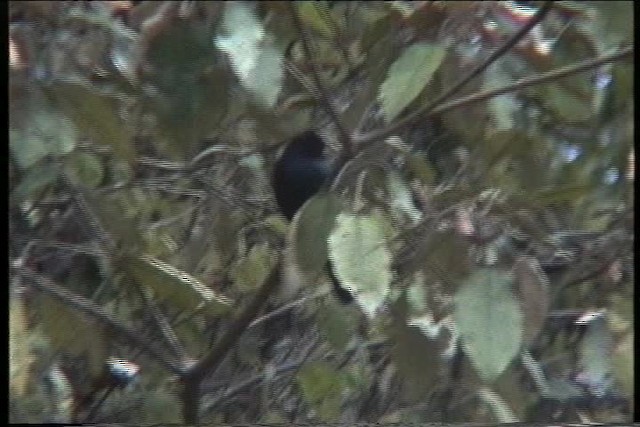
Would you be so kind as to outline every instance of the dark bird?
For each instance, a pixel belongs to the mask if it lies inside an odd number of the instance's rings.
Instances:
[[[273,185],[278,206],[287,219],[291,220],[302,205],[320,190],[330,176],[331,166],[323,154],[325,143],[314,131],[309,130],[296,137],[289,143],[281,157],[276,162],[273,181]],[[350,303],[353,299],[352,295],[340,286],[332,270],[331,265],[327,261],[327,269],[331,279],[336,296],[344,303]]]
[[[325,145],[323,140],[313,131],[307,131],[291,140],[283,154],[277,162],[275,168],[273,184],[277,203],[282,213],[290,220],[305,202],[320,190],[329,176],[330,167],[323,155]]]

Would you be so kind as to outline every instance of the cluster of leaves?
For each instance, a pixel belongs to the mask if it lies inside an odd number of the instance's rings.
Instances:
[[[449,91],[529,20],[535,11],[509,2],[394,2],[378,3],[336,2],[139,2],[14,2],[10,4],[10,189],[12,288],[10,311],[11,416],[15,421],[172,422],[196,422],[198,414],[212,422],[411,421],[625,421],[633,398],[632,351],[633,225],[632,64],[606,61],[566,78],[551,78],[554,71],[625,49],[631,37],[632,15],[628,2],[556,3],[538,24],[454,95]],[[278,144],[309,128],[321,129],[335,155],[337,171],[330,189],[309,200],[289,226],[276,212],[268,180]],[[109,356],[134,360],[142,366],[140,384],[90,401]],[[319,284],[328,258],[341,285],[355,297],[352,306],[342,306]],[[174,375],[199,392],[176,400]],[[264,293],[278,265],[283,265],[280,291]],[[250,300],[279,310],[254,320]],[[548,76],[543,84],[524,84],[530,76]]]

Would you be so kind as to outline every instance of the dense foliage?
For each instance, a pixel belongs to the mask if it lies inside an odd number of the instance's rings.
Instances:
[[[11,2],[9,6],[10,210],[10,421],[15,422],[237,423],[248,422],[629,422],[633,403],[633,56],[631,2],[96,2]],[[334,171],[328,183],[300,209],[290,223],[278,212],[271,183],[275,164],[287,142],[311,128],[322,137]],[[354,299],[342,305],[332,293],[325,266],[330,259],[335,282]]]

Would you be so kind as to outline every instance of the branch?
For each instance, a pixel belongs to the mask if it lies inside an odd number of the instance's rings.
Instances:
[[[553,1],[546,1],[544,4],[528,22],[515,34],[491,54],[485,60],[472,70],[457,83],[431,103],[417,110],[406,117],[391,125],[383,129],[366,134],[355,138],[355,142],[364,144],[373,141],[383,139],[393,134],[398,130],[433,111],[447,99],[457,93],[470,81],[479,75],[494,62],[506,53],[526,36],[547,14],[553,5]]]
[[[634,51],[634,47],[629,47],[611,54],[602,56],[576,64],[547,72],[537,76],[524,78],[504,87],[477,93],[464,98],[452,101],[432,110],[426,117],[436,115],[460,107],[488,99],[493,97],[520,90],[527,87],[551,81],[591,69],[603,64],[616,61],[633,55]]]
[[[320,78],[320,71],[316,61],[313,60],[313,54],[311,50],[309,37],[301,21],[297,11],[295,2],[288,2],[290,13],[297,31],[300,35],[305,56],[311,66],[313,79],[317,90],[317,93],[324,108],[336,126],[343,142],[344,150],[344,157],[349,159],[352,155],[353,149],[351,138],[332,103]]]
[[[281,264],[279,260],[272,270],[262,286],[249,303],[228,328],[224,332],[222,336],[209,352],[203,358],[190,368],[183,377],[184,383],[183,406],[185,423],[192,424],[197,423],[201,396],[200,385],[203,379],[216,370],[250,324],[256,317],[260,309],[269,296],[276,288],[280,281]]]
[[[152,343],[115,319],[105,310],[101,307],[93,302],[81,296],[77,295],[58,285],[48,278],[26,267],[12,267],[12,270],[30,282],[33,287],[77,311],[81,312],[98,321],[112,331],[116,336],[127,340],[128,344],[134,343],[140,347],[160,363],[171,372],[177,375],[181,375],[183,370],[179,362],[168,358],[163,351],[156,350]]]

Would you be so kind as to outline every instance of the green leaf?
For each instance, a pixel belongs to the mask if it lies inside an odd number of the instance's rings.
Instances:
[[[322,1],[306,2],[295,2],[298,12],[303,23],[308,25],[326,37],[334,37],[335,35],[331,23],[331,18],[328,6],[326,2]]]
[[[634,392],[634,365],[635,361],[634,346],[634,331],[628,331],[617,344],[614,354],[612,356],[612,369],[615,377],[620,386],[621,390],[628,396],[632,396]]]
[[[34,96],[24,118],[18,121],[24,124],[14,126],[10,129],[9,136],[10,150],[19,167],[25,169],[29,168],[48,155],[61,155],[70,153],[75,147],[77,140],[77,132],[75,127],[64,115],[50,107],[46,100]]]
[[[387,122],[391,121],[395,118],[420,94],[440,66],[445,54],[445,50],[443,46],[424,43],[417,43],[407,48],[389,69],[387,77],[380,89],[379,97]]]
[[[527,256],[522,256],[517,259],[513,268],[517,293],[521,306],[524,318],[523,341],[526,346],[532,344],[546,321],[550,304],[550,287],[549,280],[536,258]]]
[[[593,117],[594,113],[591,103],[591,99],[580,99],[562,86],[558,84],[553,84],[539,88],[543,103],[557,115],[559,119],[571,123],[582,123],[586,122]]]
[[[157,87],[157,94],[150,96],[150,105],[157,115],[160,138],[155,142],[158,149],[175,160],[189,160],[195,153],[195,145],[217,128],[221,119],[229,112],[229,106],[227,97],[228,89],[234,84],[231,80],[231,76],[219,61],[219,56],[211,40],[213,33],[209,24],[186,19],[174,21],[152,37],[148,50],[149,68],[153,71],[148,75],[149,83]]]
[[[97,218],[100,226],[117,242],[121,242],[130,249],[138,249],[143,245],[143,240],[138,229],[131,218],[133,216],[131,212],[137,208],[131,202],[131,198],[129,192],[119,192],[115,194],[106,196],[102,196],[86,190],[79,186],[82,195],[91,211]]]
[[[88,356],[90,373],[96,377],[101,371],[107,356],[107,337],[99,326],[65,304],[45,295],[39,295],[38,300],[38,311],[41,321],[40,325],[45,333],[50,339],[53,347],[57,350],[80,356]]]
[[[505,94],[500,96],[492,97],[488,102],[489,109],[492,115],[492,126],[496,131],[509,130],[514,127],[514,113],[519,107],[513,94]],[[507,72],[500,67],[500,63],[495,63],[483,74],[484,80],[482,89],[487,91],[493,89],[504,86],[514,81]]]
[[[254,245],[247,256],[239,260],[238,264],[233,269],[231,274],[234,279],[235,284],[240,290],[247,291],[258,289],[269,274],[275,263],[275,256],[267,243]]]
[[[394,209],[400,211],[410,219],[413,224],[417,223],[421,217],[421,213],[416,207],[413,201],[413,195],[409,187],[406,182],[398,172],[392,171],[387,176],[387,190],[391,199],[391,204]]]
[[[409,153],[407,160],[407,165],[412,177],[416,178],[423,184],[430,185],[434,183],[437,174],[431,164],[423,153]]]
[[[293,228],[293,239],[297,265],[304,271],[309,274],[321,272],[326,264],[327,256],[327,239],[333,227],[336,217],[340,211],[341,205],[338,197],[330,193],[320,193],[311,198],[302,207],[294,219]]]
[[[393,363],[397,368],[408,390],[413,397],[422,397],[432,389],[438,380],[438,373],[442,367],[443,363],[440,353],[444,348],[437,340],[429,339],[420,327],[410,326],[396,319],[389,330],[390,340],[393,344],[391,352]]]
[[[336,350],[341,351],[346,350],[347,346],[350,342],[357,332],[357,320],[356,315],[362,316],[354,312],[353,307],[340,304],[327,304],[320,305],[316,315],[320,332],[324,335],[327,340]]]
[[[215,293],[201,282],[192,276],[164,262],[147,255],[136,257],[125,257],[124,262],[129,271],[138,282],[151,288],[160,300],[165,300],[184,310],[192,310],[204,305],[205,311],[214,315],[227,312],[231,307],[231,302],[226,298]]]
[[[572,185],[550,189],[545,189],[539,190],[528,196],[529,201],[535,204],[539,204],[543,206],[547,206],[553,204],[565,202],[576,202],[581,198],[587,195],[593,191],[593,185]]]
[[[518,303],[514,297],[511,290],[513,279],[510,274],[491,269],[485,268],[472,274],[465,282],[454,298],[455,303],[454,316],[465,350],[481,378],[489,382],[494,381],[504,371],[519,352],[522,341],[522,314]]]
[[[332,421],[336,420],[340,413],[340,405],[342,398],[343,389],[345,388],[345,380],[343,376],[328,364],[323,362],[315,362],[307,365],[301,369],[297,376],[297,381],[301,388],[305,399],[310,403],[318,413],[321,419],[327,421]]]
[[[428,312],[428,304],[427,306],[428,298],[428,288],[423,271],[419,271],[414,274],[410,283],[406,291],[406,297],[410,314],[411,313],[416,315],[423,314]]]
[[[72,181],[78,184],[83,185],[90,189],[97,188],[102,182],[104,178],[104,170],[103,165],[99,157],[91,153],[76,153],[67,159],[66,160],[66,170]]]
[[[86,85],[78,83],[55,82],[48,90],[66,114],[73,122],[80,133],[89,137],[99,143],[112,148],[118,158],[130,164],[133,163],[135,154],[132,139],[132,133],[125,125],[119,114],[119,102],[114,96],[100,93]]]
[[[228,54],[234,70],[244,87],[255,97],[258,102],[266,107],[273,107],[281,90],[284,74],[282,54],[271,41],[257,15],[252,5],[240,2],[231,2],[226,4],[223,21],[223,25],[226,35],[216,37],[215,44],[220,50]]]
[[[32,198],[36,198],[40,192],[55,182],[59,175],[61,169],[59,164],[49,162],[41,165],[37,165],[29,169],[11,194],[11,198],[19,201],[23,201]]]
[[[594,1],[586,3],[597,11],[597,17],[590,23],[594,26],[587,26],[587,29],[594,33],[594,40],[599,43],[602,50],[618,47],[621,43],[632,42],[634,30],[634,17],[633,2],[625,1],[617,1],[613,2],[603,1]]]
[[[141,400],[144,406],[136,413],[135,423],[144,424],[178,424],[184,421],[181,416],[181,407],[179,402],[171,390],[163,387],[164,388],[158,388],[146,390],[144,396]]]
[[[608,327],[606,319],[604,315],[598,315],[589,322],[587,330],[580,345],[580,363],[585,373],[589,378],[589,382],[595,385],[606,385],[608,381],[608,377],[613,371],[612,367],[613,337]]]
[[[32,379],[33,372],[32,368],[36,358],[32,351],[32,345],[34,340],[31,335],[36,333],[29,330],[29,319],[23,298],[11,297],[9,305],[9,384],[11,396],[16,396],[21,398],[28,394],[28,387]]]
[[[390,290],[391,274],[391,257],[385,242],[384,225],[380,218],[372,215],[356,215],[344,213],[337,216],[336,225],[329,238],[329,254],[334,271],[342,286],[351,292],[358,304],[368,316],[373,317],[378,309],[384,302]]]

